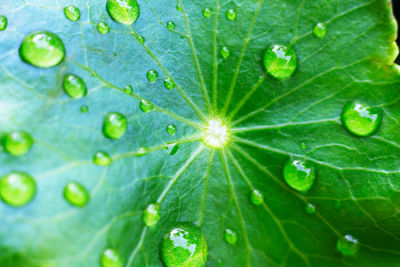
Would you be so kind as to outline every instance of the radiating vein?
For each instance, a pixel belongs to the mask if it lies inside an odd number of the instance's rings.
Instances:
[[[209,160],[205,176],[204,187],[202,197],[201,205],[200,209],[199,222],[199,226],[201,227],[203,223],[204,213],[207,195],[208,193],[208,188],[210,175],[211,169],[213,163],[214,155],[215,151],[213,149],[210,153]]]

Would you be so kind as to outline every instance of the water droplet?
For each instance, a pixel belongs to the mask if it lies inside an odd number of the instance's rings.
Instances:
[[[111,164],[112,160],[110,156],[107,152],[101,151],[100,151],[96,153],[93,158],[93,163],[100,166],[109,166]]]
[[[303,150],[307,148],[307,145],[305,143],[301,143],[300,146],[301,150],[302,148]]]
[[[64,8],[64,13],[66,18],[72,21],[78,21],[80,18],[81,13],[80,12],[79,8],[75,6],[71,5]]]
[[[232,21],[236,20],[237,16],[237,14],[236,10],[233,9],[229,9],[226,13],[226,18],[231,21]]]
[[[181,4],[177,4],[176,9],[178,11],[182,12],[183,10],[183,8]]]
[[[173,31],[175,28],[175,23],[171,21],[168,21],[166,25],[167,25],[167,28],[171,31]]]
[[[352,256],[356,254],[358,252],[360,245],[359,241],[351,235],[347,235],[340,237],[337,242],[337,248],[339,252],[346,256]]]
[[[82,185],[76,182],[70,182],[65,186],[64,191],[64,196],[67,201],[72,205],[79,207],[84,207],[89,202],[90,198],[90,196],[86,188]]]
[[[0,17],[0,31],[2,31],[6,30],[8,24],[8,20],[6,16],[2,15]]]
[[[230,54],[230,52],[229,47],[228,49],[225,45],[224,47],[222,47],[220,52],[221,56],[225,59],[229,58]]]
[[[314,183],[315,179],[315,171],[314,167],[311,162],[300,160],[290,160],[284,165],[283,175],[288,185],[296,190],[304,192],[310,189]]]
[[[375,133],[378,129],[381,123],[382,117],[380,110],[376,107],[371,106],[355,102],[351,102],[346,104],[341,115],[342,122],[348,131],[358,136],[369,136]]]
[[[171,135],[174,135],[176,133],[177,129],[177,127],[173,124],[169,124],[166,128],[167,133]]]
[[[132,24],[138,19],[140,11],[139,5],[137,1],[138,0],[108,0],[106,6],[107,11],[110,17],[117,22],[123,24],[128,24],[128,25]]]
[[[262,205],[264,202],[264,198],[263,194],[259,191],[255,189],[255,190],[252,191],[251,196],[251,201],[253,204],[259,206],[257,205]]]
[[[179,144],[177,143],[170,143],[172,144],[168,144],[166,148],[167,148],[168,152],[168,154],[172,156],[173,155],[174,155],[178,152],[179,148]]]
[[[84,105],[80,107],[80,111],[85,114],[89,112],[89,107],[86,105]]]
[[[204,266],[207,260],[207,243],[201,229],[197,226],[191,223],[178,223],[176,226],[170,229],[165,233],[161,242],[161,255],[164,262],[167,267],[182,267],[187,266],[200,267]]]
[[[326,36],[327,32],[327,25],[324,23],[318,23],[313,29],[313,33],[316,37],[320,38],[324,38]]]
[[[226,242],[232,245],[236,244],[238,238],[237,233],[233,230],[229,229],[225,229],[224,234],[224,238]]]
[[[55,34],[50,32],[44,31],[40,31],[31,33],[24,38],[19,49],[20,58],[27,63],[37,67],[46,68],[52,67],[57,65],[62,62],[65,56],[65,48],[63,43],[61,39]]]
[[[149,112],[154,110],[155,108],[148,100],[142,99],[140,102],[140,109],[144,112]]]
[[[305,208],[306,212],[309,214],[314,214],[316,210],[316,206],[314,204],[310,203],[308,203]]]
[[[12,206],[19,207],[27,205],[34,197],[36,193],[36,183],[34,179],[29,175],[25,173],[17,172],[13,172],[5,176],[0,179],[0,196],[3,201],[8,204]]]
[[[5,151],[14,156],[21,156],[25,154],[30,150],[34,143],[34,139],[32,138],[30,134],[24,131],[14,131],[10,133],[9,133],[4,137],[3,142],[4,147]]]
[[[99,22],[97,25],[97,29],[100,34],[107,34],[110,30],[110,29],[109,25],[105,22]]]
[[[111,139],[115,139],[115,140],[119,139],[124,135],[126,131],[128,126],[128,122],[126,118],[123,114],[117,112],[113,112],[107,114],[104,120],[103,127],[103,132],[105,136]]]
[[[147,73],[147,77],[148,81],[153,83],[154,82],[158,79],[158,72],[155,70],[149,70]]]
[[[278,79],[286,79],[293,75],[297,67],[297,56],[295,51],[293,47],[288,47],[281,45],[274,45],[266,50],[264,57],[264,65],[267,72],[274,77]]]
[[[105,249],[101,255],[101,259],[100,259],[102,267],[122,267],[123,265],[122,260],[120,255],[116,250],[112,249]]]
[[[133,92],[133,87],[130,85],[126,85],[128,86],[125,86],[123,90],[124,92],[125,93],[131,95]]]
[[[204,10],[203,8],[202,15],[206,18],[210,18],[212,15],[212,10],[209,8],[205,8]]]
[[[138,41],[142,44],[146,43],[145,42],[145,37],[141,36],[138,36]]]
[[[69,95],[71,98],[78,99],[84,97],[87,93],[87,88],[85,83],[79,76],[72,74],[68,74],[64,76],[63,84],[64,90],[68,96]]]
[[[164,80],[164,85],[166,89],[170,90],[174,89],[176,85],[174,81],[170,78],[168,78]]]
[[[136,157],[140,157],[144,156],[149,153],[149,149],[146,147],[140,147],[135,154]]]
[[[160,207],[158,203],[154,204],[149,204],[143,214],[143,221],[147,227],[155,226],[154,225],[158,222],[160,218],[159,211]]]

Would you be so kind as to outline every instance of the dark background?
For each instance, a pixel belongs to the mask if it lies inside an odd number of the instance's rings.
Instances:
[[[400,0],[392,0],[392,2],[394,9],[395,15],[398,21],[400,22]],[[399,56],[396,61],[398,62],[396,63],[400,63],[400,56]],[[400,47],[400,39],[398,39],[397,42]]]

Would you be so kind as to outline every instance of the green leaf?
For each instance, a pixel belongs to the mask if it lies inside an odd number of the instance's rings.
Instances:
[[[0,204],[0,266],[99,266],[103,256],[103,262],[122,261],[125,266],[163,266],[159,247],[164,233],[182,221],[200,226],[207,242],[208,251],[207,266],[396,266],[400,262],[400,70],[393,62],[397,54],[395,42],[397,30],[389,0],[297,0],[193,0],[159,1],[139,0],[140,16],[132,25],[119,24],[111,19],[106,10],[106,1],[85,0],[16,0],[0,2],[0,14],[7,18],[7,28],[0,33],[0,137],[14,131],[26,131],[35,141],[29,153],[18,157],[0,151],[0,177],[15,172],[27,173],[35,179],[37,186],[36,196],[28,205],[13,208],[3,200]],[[21,60],[18,49],[24,37],[35,31],[47,31],[59,35],[65,46],[66,54],[61,64],[45,69],[34,67]],[[355,100],[378,109],[383,119],[372,136],[358,137],[345,128],[340,117],[346,104]],[[266,49],[276,45],[286,46],[296,53],[298,65],[290,77],[281,81],[266,73],[263,63]],[[315,182],[307,192],[299,192],[288,186],[283,175],[284,164],[295,159],[305,160],[315,171]],[[127,130],[119,140],[108,139],[102,133],[104,119],[112,111],[127,116]],[[64,188],[70,181],[82,185],[90,195],[89,202],[78,208],[64,199]],[[81,77],[88,90],[87,95],[74,100],[64,93],[63,79],[68,73]],[[97,166],[92,159],[99,151],[107,153],[113,158],[110,166]],[[80,9],[80,20],[71,21],[65,17],[63,9],[72,4]],[[223,237],[227,229],[237,234],[237,242],[227,242]],[[155,70],[159,75],[150,83],[146,77],[149,70]],[[98,23],[109,24],[110,31],[97,32]],[[268,62],[275,62],[274,70],[286,62],[270,57]],[[352,112],[351,124],[356,126],[358,115]],[[166,129],[171,123],[177,128],[171,135]],[[292,179],[303,179],[292,167]],[[156,208],[143,214],[152,203]],[[167,89],[163,81],[173,84]],[[359,244],[345,242],[358,239]],[[213,126],[206,130],[209,120]],[[324,28],[315,30],[318,23]]]

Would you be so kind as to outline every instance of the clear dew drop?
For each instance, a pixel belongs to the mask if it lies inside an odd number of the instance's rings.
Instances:
[[[167,150],[169,155],[171,155],[171,156],[176,154],[178,152],[179,148],[179,144],[177,143],[170,143],[172,144],[168,144],[166,147]]]
[[[35,180],[28,174],[20,172],[14,172],[2,177],[0,180],[0,198],[6,203],[12,206],[17,207],[21,207],[27,205],[33,199],[36,194],[36,188],[37,188]]]
[[[142,99],[139,104],[140,108],[143,112],[150,112],[154,110],[155,108],[148,100]]]
[[[382,116],[379,108],[356,102],[350,102],[346,104],[341,115],[341,119],[343,124],[348,131],[355,135],[360,136],[370,136],[375,133],[378,129],[380,125],[382,120]]]
[[[340,237],[337,242],[337,248],[340,253],[346,256],[353,256],[359,251],[360,245],[359,241],[354,237],[351,235],[345,235],[341,237]]]
[[[132,24],[138,19],[140,12],[139,4],[138,4],[137,0],[108,0],[106,6],[107,11],[110,17],[117,22],[122,24],[126,24],[128,25]]]
[[[321,39],[325,37],[327,33],[327,25],[324,23],[317,23],[313,29],[313,34],[317,37]]]
[[[286,79],[292,76],[297,68],[298,62],[296,53],[294,47],[289,47],[282,45],[273,45],[265,51],[264,59],[263,60],[264,66],[267,72],[272,76],[278,79]]]
[[[8,20],[6,16],[2,15],[0,17],[0,31],[2,31],[6,30],[6,29],[8,25]]]
[[[79,8],[75,6],[71,5],[64,8],[64,13],[65,17],[71,21],[78,21],[80,18],[81,14]]]
[[[258,206],[263,204],[264,202],[264,198],[263,194],[259,191],[255,189],[255,190],[252,191],[251,196],[251,201],[254,205]]]
[[[49,68],[57,65],[62,62],[65,56],[65,47],[63,42],[56,34],[46,31],[39,31],[28,34],[23,40],[20,46],[19,50],[19,54],[22,60],[27,63],[37,67],[44,68]]]
[[[90,197],[89,193],[86,188],[82,185],[76,182],[70,182],[65,186],[64,191],[64,198],[72,205],[78,207],[82,207],[86,206],[90,199]]]
[[[176,133],[177,129],[177,127],[173,124],[169,124],[166,128],[167,133],[171,135],[174,135]]]
[[[93,157],[93,163],[99,166],[109,166],[112,162],[112,160],[110,156],[107,152],[101,151],[100,151],[96,153],[95,154]]]
[[[131,95],[133,92],[133,87],[130,85],[126,85],[128,86],[125,86],[123,90],[124,92],[125,93],[129,95]]]
[[[227,243],[232,245],[236,244],[237,240],[238,240],[238,236],[236,232],[236,231],[227,228],[227,229],[224,230],[224,239]]]
[[[149,204],[143,213],[142,219],[146,226],[149,227],[156,225],[160,218],[160,213],[159,215],[160,209],[160,207],[158,203],[154,204]]]
[[[287,161],[284,167],[283,174],[284,178],[289,186],[294,189],[302,192],[306,192],[311,188],[314,183],[316,177],[315,170],[314,166],[309,161],[297,160],[291,160]]]
[[[80,108],[81,113],[85,114],[89,112],[89,107],[86,105],[82,105]]]
[[[314,214],[316,210],[316,206],[314,204],[310,203],[306,204],[306,205],[305,209],[308,214]]]
[[[128,122],[126,118],[123,114],[116,112],[112,112],[107,114],[104,120],[103,125],[103,134],[107,137],[115,140],[119,139],[124,135],[126,131],[128,126]]]
[[[158,78],[158,72],[155,70],[149,70],[147,73],[147,77],[148,81],[152,83],[156,81]]]
[[[194,267],[203,267],[207,260],[208,253],[206,240],[200,228],[192,223],[178,223],[178,224],[166,231],[161,242],[161,256],[163,261],[167,267],[185,267],[189,266]]]
[[[208,18],[210,18],[212,15],[212,10],[210,8],[206,8],[204,9],[203,9],[202,13],[203,17]]]
[[[30,134],[24,131],[14,131],[5,135],[5,136],[3,140],[3,145],[6,152],[14,156],[20,156],[24,155],[30,150],[34,143],[34,140]]]
[[[110,29],[109,25],[105,22],[99,22],[97,25],[97,31],[101,34],[107,34],[110,30]]]
[[[171,31],[173,31],[175,28],[175,23],[171,21],[168,21],[166,24],[167,28]]]
[[[166,89],[171,90],[175,88],[176,86],[175,82],[170,78],[168,78],[164,80],[164,85]]]
[[[84,81],[79,76],[72,74],[66,74],[63,80],[63,86],[65,93],[69,96],[74,99],[78,99],[83,97],[87,95],[87,87]]]
[[[236,10],[232,9],[228,9],[230,10],[226,11],[226,18],[230,21],[232,21],[236,20],[237,16],[237,14]]]
[[[108,248],[102,252],[100,259],[101,266],[104,267],[122,267],[123,265],[123,263],[120,255],[119,252],[113,249]]]
[[[220,51],[221,56],[225,59],[229,58],[230,56],[230,51],[228,47],[224,46],[223,46]]]

